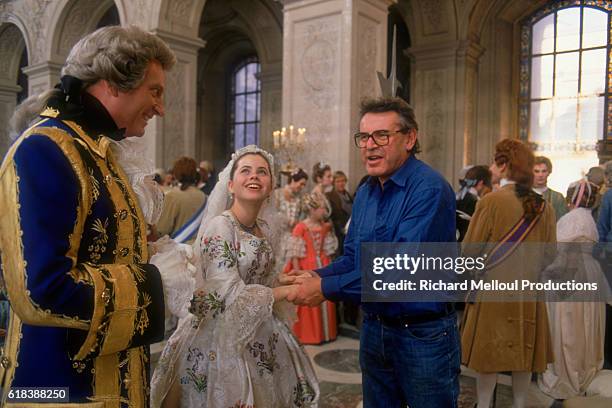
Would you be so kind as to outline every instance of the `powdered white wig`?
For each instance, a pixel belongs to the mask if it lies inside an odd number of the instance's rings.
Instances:
[[[117,26],[110,26],[101,28],[79,40],[71,50],[61,71],[62,76],[69,75],[82,80],[82,90],[101,80],[106,80],[112,86],[119,90],[126,92],[137,88],[143,81],[148,63],[154,60],[160,63],[163,69],[167,71],[175,64],[176,59],[172,51],[159,37],[136,26],[123,27]],[[14,133],[19,135],[44,108],[50,97],[62,91],[56,89],[52,89],[38,95],[34,95],[26,99],[17,109],[11,120],[11,126]]]

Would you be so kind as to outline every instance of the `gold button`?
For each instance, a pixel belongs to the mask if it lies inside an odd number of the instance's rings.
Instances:
[[[107,304],[108,304],[110,300],[111,296],[110,292],[108,289],[104,289],[101,296],[106,305]]]
[[[127,210],[124,209],[119,212],[119,216],[120,220],[125,220],[127,217]]]
[[[6,357],[3,356],[0,360],[0,364],[4,369],[8,369],[10,366],[10,360]]]
[[[129,253],[129,249],[124,247],[125,248],[121,248],[120,253],[122,257],[126,257]]]

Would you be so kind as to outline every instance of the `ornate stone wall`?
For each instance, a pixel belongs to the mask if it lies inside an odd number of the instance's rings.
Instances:
[[[333,169],[346,171],[352,188],[364,173],[357,150],[353,145],[351,134],[358,128],[358,104],[363,97],[377,95],[376,71],[386,71],[387,8],[391,2],[379,0],[357,0],[352,2],[338,1],[305,1],[285,3],[284,44],[283,75],[283,123],[306,128],[309,141],[309,149],[299,163],[308,169],[316,162],[323,161],[330,164]]]

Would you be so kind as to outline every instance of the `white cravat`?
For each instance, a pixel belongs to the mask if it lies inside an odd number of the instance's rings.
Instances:
[[[533,187],[533,191],[534,191],[539,194],[542,195],[548,190],[547,186],[543,186],[545,187]]]

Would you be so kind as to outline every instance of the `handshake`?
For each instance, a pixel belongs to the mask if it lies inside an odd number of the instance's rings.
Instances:
[[[278,278],[279,286],[273,288],[274,297],[276,301],[286,300],[297,305],[316,306],[325,300],[321,287],[321,279],[316,272],[308,270],[292,270],[286,273],[281,273]]]

